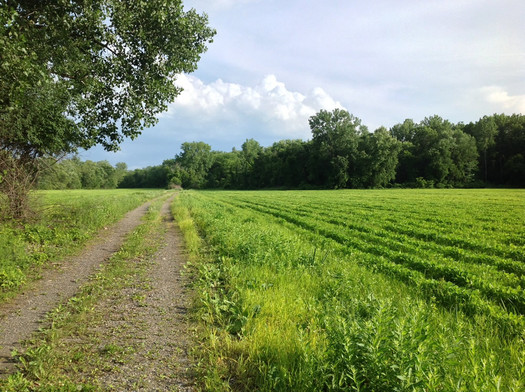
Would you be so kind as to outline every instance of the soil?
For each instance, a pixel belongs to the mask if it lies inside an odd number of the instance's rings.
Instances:
[[[185,275],[181,273],[186,262],[181,235],[168,209],[172,198],[163,204],[162,211],[165,234],[159,251],[150,259],[146,275],[133,277],[133,281],[118,293],[103,300],[97,305],[96,312],[103,314],[102,322],[92,327],[102,342],[107,343],[99,350],[105,350],[109,347],[132,347],[132,353],[127,361],[116,362],[112,369],[94,380],[95,384],[111,390],[172,390],[193,391],[191,368],[187,353],[190,340],[187,319],[188,294]],[[136,227],[147,210],[149,202],[130,212],[115,226],[106,230],[79,255],[61,263],[59,270],[47,270],[42,279],[12,301],[0,307],[0,375],[6,376],[15,370],[11,354],[12,349],[21,349],[21,341],[26,340],[43,325],[45,314],[74,295],[82,284],[86,282],[109,257],[120,248],[126,235]]]

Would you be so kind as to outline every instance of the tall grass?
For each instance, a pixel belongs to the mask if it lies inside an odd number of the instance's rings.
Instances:
[[[207,390],[314,391],[324,390],[387,391],[519,391],[525,389],[525,334],[506,334],[494,320],[483,314],[465,315],[459,307],[444,307],[414,286],[368,268],[362,262],[363,252],[339,252],[333,241],[279,218],[239,205],[263,197],[269,206],[274,199],[276,207],[283,193],[255,193],[185,192],[177,199],[177,208],[185,218],[186,231],[200,234],[204,241],[198,266],[197,291],[199,295],[198,313],[205,326],[200,354],[203,385]],[[286,194],[289,202],[299,204],[304,192]],[[366,204],[369,193],[354,191],[352,197]],[[342,200],[353,191],[337,192]],[[397,194],[384,191],[385,200]],[[189,215],[195,227],[190,229]],[[375,197],[369,207],[379,202]],[[436,199],[444,195],[436,191]],[[382,208],[391,208],[386,201]]]
[[[48,266],[64,256],[76,251],[98,231],[116,222],[127,212],[148,200],[162,194],[163,190],[72,190],[70,191],[46,191],[38,192],[40,200],[41,217],[33,222],[22,225],[13,223],[0,225],[0,300],[14,293],[18,288],[36,277],[41,266]]]

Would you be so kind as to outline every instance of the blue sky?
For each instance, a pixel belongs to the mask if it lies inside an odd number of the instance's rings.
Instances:
[[[520,0],[203,0],[184,0],[185,7],[208,13],[210,25],[217,30],[217,35],[202,58],[197,71],[189,75],[180,75],[176,83],[185,90],[159,118],[159,123],[133,141],[126,140],[118,153],[108,153],[97,147],[79,154],[83,160],[107,160],[111,163],[125,162],[131,169],[159,164],[179,153],[182,142],[204,141],[217,150],[229,151],[233,147],[239,148],[246,139],[253,138],[265,146],[282,139],[310,139],[308,118],[322,109],[344,108],[357,117],[372,131],[381,126],[390,127],[408,118],[418,121],[435,114],[455,122],[469,122],[494,113],[525,113],[525,2]]]

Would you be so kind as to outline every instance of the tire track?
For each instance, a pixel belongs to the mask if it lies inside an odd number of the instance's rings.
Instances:
[[[189,305],[188,278],[183,272],[187,259],[181,234],[170,212],[171,198],[162,205],[161,213],[164,229],[161,245],[158,251],[146,260],[137,262],[147,265],[145,274],[135,274],[126,287],[108,297],[97,305],[95,311],[101,315],[102,324],[90,326],[91,332],[95,331],[98,340],[116,347],[124,347],[132,350],[133,354],[128,356],[122,361],[117,363],[110,361],[105,372],[95,372],[96,376],[91,380],[91,369],[85,369],[88,381],[104,390],[125,391],[193,391],[195,381],[192,366],[188,353],[191,346],[190,326],[188,321],[187,310]]]

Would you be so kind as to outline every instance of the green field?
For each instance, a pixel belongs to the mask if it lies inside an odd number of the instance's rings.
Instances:
[[[206,325],[201,332],[204,341],[199,351],[205,389],[263,390],[450,391],[523,391],[525,385],[525,190],[384,190],[370,191],[342,190],[333,191],[182,192],[174,209],[195,256],[198,313]],[[197,232],[204,242],[196,245]]]
[[[11,223],[7,224],[0,224],[0,299],[12,294],[26,283],[38,277],[38,270],[79,249],[99,230],[116,222],[127,212],[147,201],[162,194],[164,190],[71,190],[69,191],[41,191],[36,193],[37,202],[35,206],[36,216],[33,222],[22,224]]]

